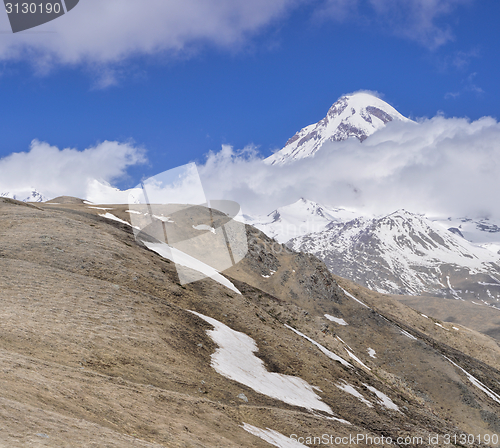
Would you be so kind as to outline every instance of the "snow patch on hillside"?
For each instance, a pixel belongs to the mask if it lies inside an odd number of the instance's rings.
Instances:
[[[246,431],[262,439],[270,444],[279,448],[307,448],[306,446],[299,442],[276,431],[269,428],[263,429],[259,428],[243,422],[242,428]]]
[[[374,387],[363,383],[365,387],[366,387],[377,396],[381,405],[388,409],[394,410],[400,413],[401,413],[398,406],[385,394]]]
[[[263,361],[254,355],[258,348],[254,340],[246,334],[233,330],[224,324],[215,319],[196,312],[188,310],[207,322],[215,328],[206,332],[219,347],[211,356],[211,365],[217,372],[225,377],[245,385],[258,392],[291,405],[303,407],[311,410],[314,409],[332,414],[330,407],[324,403],[314,390],[320,390],[299,377],[269,372],[265,369]]]
[[[108,212],[104,214],[100,214],[99,216],[118,222],[125,224],[131,227],[133,226],[128,222],[119,218],[112,214]],[[92,207],[95,208],[100,208],[98,207]]]
[[[351,395],[355,397],[363,403],[367,405],[369,407],[373,407],[373,405],[359,392],[355,389],[355,387],[349,384],[344,380],[342,380],[342,382],[338,384],[335,384],[338,388]]]
[[[335,354],[317,342],[290,326],[285,324],[286,327],[294,332],[300,336],[304,338],[310,342],[318,348],[327,356],[331,359],[339,362],[342,364],[347,367],[352,367],[352,365],[339,356]]]
[[[336,318],[328,314],[323,315],[329,320],[343,326],[347,326],[348,324],[344,319],[340,318]]]
[[[500,395],[497,394],[490,389],[472,375],[459,366],[450,359],[445,356],[443,357],[446,359],[452,364],[459,369],[466,375],[470,382],[496,402],[500,405]]]

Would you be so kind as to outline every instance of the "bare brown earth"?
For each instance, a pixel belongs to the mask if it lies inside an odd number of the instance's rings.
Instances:
[[[426,314],[411,308],[401,303],[390,295],[381,294],[342,278],[334,276],[339,285],[353,293],[371,307],[400,324],[404,328],[408,327],[418,331],[430,338],[450,346],[493,367],[498,368],[500,361],[500,343],[495,339],[457,323],[438,319],[432,313]],[[440,298],[441,301],[447,300]]]
[[[500,341],[500,310],[478,302],[475,303],[453,299],[446,299],[438,297],[416,296],[393,296],[396,300],[425,314],[433,316],[444,321],[457,323],[475,330]]]
[[[106,212],[69,198],[50,204],[28,205],[5,199],[0,200],[0,358],[0,445],[10,447],[263,447],[271,445],[241,429],[243,422],[265,429],[270,428],[285,435],[358,434],[422,437],[426,447],[429,434],[500,434],[500,406],[470,382],[465,375],[442,356],[447,356],[500,395],[499,348],[491,339],[462,329],[447,332],[390,298],[381,299],[331,276],[322,263],[310,255],[287,253],[263,235],[249,228],[250,253],[226,274],[243,294],[239,295],[210,279],[181,286],[174,265],[136,241],[130,226],[98,216]],[[333,410],[335,417],[349,421],[351,425],[332,420],[323,414],[274,400],[217,373],[209,363],[216,346],[205,332],[212,327],[186,310],[196,310],[254,338],[268,370],[300,377],[322,390],[318,394]],[[324,355],[318,348],[285,327],[287,323],[350,362],[354,368],[348,368]],[[402,412],[384,408],[363,384],[371,385],[389,396]],[[372,404],[372,408],[336,387],[342,379],[358,388]],[[129,219],[125,206],[102,206],[124,221]],[[372,307],[368,309],[344,295],[337,282]],[[325,313],[347,320],[348,326],[341,326],[324,318]],[[359,365],[347,354],[346,345],[370,370]],[[401,328],[414,335],[416,341],[401,334]],[[368,356],[368,346],[376,350],[376,359]],[[237,396],[243,393],[249,402]]]

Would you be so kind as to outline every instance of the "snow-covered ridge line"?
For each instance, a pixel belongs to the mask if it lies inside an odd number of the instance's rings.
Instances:
[[[346,222],[364,215],[360,213],[342,208],[337,208],[329,207],[302,197],[294,203],[276,209],[265,216],[257,216],[251,217],[246,215],[241,218],[245,223],[253,226],[264,232],[265,234],[281,243],[285,243],[291,239],[299,236],[322,231],[326,229],[332,222]]]
[[[25,188],[27,189],[22,189],[4,192],[0,193],[0,197],[3,197],[21,201],[24,202],[45,202],[50,199],[34,188]]]
[[[350,279],[380,293],[416,295],[424,293],[470,300],[479,295],[487,296],[489,306],[493,301],[500,302],[500,288],[490,291],[485,283],[496,283],[500,274],[500,255],[468,241],[461,236],[422,216],[403,210],[399,210],[388,215],[376,218],[361,217],[345,222],[332,222],[322,231],[296,237],[288,241],[287,245],[294,250],[312,254],[322,259],[330,270],[337,275]],[[462,283],[463,276],[468,276],[466,286],[460,289],[453,284]]]

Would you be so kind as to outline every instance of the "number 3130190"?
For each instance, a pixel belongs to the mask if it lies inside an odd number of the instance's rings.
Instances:
[[[6,9],[7,13],[38,13],[47,13],[49,14],[54,13],[58,14],[61,9],[60,3],[53,3],[55,4],[47,3],[45,5],[42,3],[38,4],[34,3],[6,3]]]

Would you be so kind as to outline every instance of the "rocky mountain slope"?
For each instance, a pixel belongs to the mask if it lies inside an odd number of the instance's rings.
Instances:
[[[493,340],[464,328],[426,317],[391,300],[345,282],[342,289],[323,263],[311,255],[293,252],[248,226],[249,254],[224,274],[236,291],[210,278],[181,286],[175,265],[134,238],[127,206],[94,206],[77,200],[54,200],[52,204],[30,205],[7,199],[0,199],[0,296],[2,301],[0,339],[2,361],[0,401],[0,443],[10,447],[40,446],[179,447],[314,446],[313,436],[362,437],[354,446],[370,446],[365,437],[421,437],[404,446],[435,446],[428,437],[438,435],[442,444],[446,436],[482,435],[466,446],[496,446],[483,438],[500,432],[500,374],[498,363],[500,348]],[[198,218],[197,208],[191,208],[193,222]]]
[[[325,118],[298,131],[293,137],[289,139],[284,148],[267,158],[265,162],[272,165],[288,163],[300,159],[314,155],[326,141],[339,141],[354,137],[362,141],[379,129],[394,120],[410,121],[387,103],[370,93],[359,92],[354,94],[344,95],[335,102],[329,110]]]

